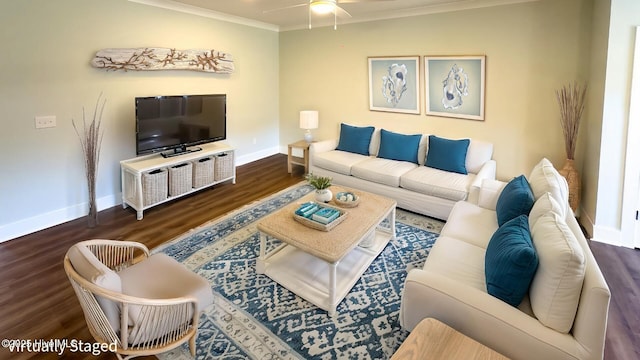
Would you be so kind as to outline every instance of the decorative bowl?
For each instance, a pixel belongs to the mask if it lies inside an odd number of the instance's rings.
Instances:
[[[335,195],[334,200],[336,204],[342,207],[354,207],[358,205],[360,200],[359,196],[358,196],[352,192],[340,192]]]

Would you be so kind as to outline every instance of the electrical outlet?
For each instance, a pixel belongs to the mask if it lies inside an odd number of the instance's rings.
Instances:
[[[257,140],[254,136],[253,141],[254,146],[256,143],[257,145]]]
[[[55,127],[56,125],[56,116],[36,116],[35,119],[35,128],[39,129],[42,128],[46,128]]]

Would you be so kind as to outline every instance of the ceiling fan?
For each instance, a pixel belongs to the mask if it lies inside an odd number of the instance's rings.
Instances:
[[[294,8],[308,6],[308,28],[312,29],[311,19],[312,13],[323,15],[333,13],[334,17],[334,30],[337,30],[337,22],[338,12],[342,16],[351,17],[351,14],[337,4],[354,3],[362,3],[384,1],[394,1],[392,0],[310,0],[307,2],[293,5],[265,11],[262,13],[266,13]]]

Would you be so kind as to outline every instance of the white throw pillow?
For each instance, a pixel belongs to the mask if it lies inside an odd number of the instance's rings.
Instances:
[[[538,198],[534,204],[529,214],[529,228],[532,229],[535,225],[538,219],[547,213],[552,212],[562,217],[565,215],[563,209],[553,197],[551,193],[547,192]]]
[[[566,179],[561,175],[557,171],[549,160],[544,158],[533,168],[528,180],[535,198],[537,199],[541,196],[548,192],[550,193],[563,210],[562,216],[565,216],[568,206],[568,185]]]
[[[533,242],[539,258],[539,265],[531,285],[529,294],[531,306],[534,314],[541,323],[559,332],[568,333],[572,328],[580,296],[585,273],[585,257],[582,249],[575,236],[561,217],[553,212],[549,212],[539,218],[531,230]]]

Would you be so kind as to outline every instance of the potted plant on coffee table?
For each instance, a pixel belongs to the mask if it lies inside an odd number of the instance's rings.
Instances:
[[[331,185],[332,179],[333,178],[329,177],[316,176],[309,172],[305,177],[309,184],[316,189],[315,194],[316,201],[328,203],[332,199],[333,193],[328,189]]]

